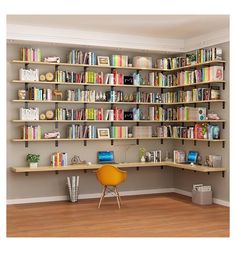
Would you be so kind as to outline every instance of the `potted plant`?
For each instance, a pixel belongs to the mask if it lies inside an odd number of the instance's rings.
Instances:
[[[140,148],[139,150],[139,154],[140,160],[141,162],[145,162],[145,148]]]
[[[196,56],[193,52],[192,54],[188,54],[187,57],[189,61],[187,61],[188,63],[192,65],[196,64]]]
[[[30,169],[31,168],[36,168],[38,167],[38,163],[40,158],[40,155],[36,154],[27,154],[26,158],[27,162],[29,162]]]

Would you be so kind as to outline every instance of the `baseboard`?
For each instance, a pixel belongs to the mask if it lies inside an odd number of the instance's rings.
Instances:
[[[55,196],[51,197],[37,197],[31,198],[15,199],[11,199],[7,200],[7,205],[17,204],[32,203],[46,202],[59,201],[63,201],[68,200],[68,196]],[[162,193],[169,193],[174,192],[174,188],[162,188],[160,189],[154,189],[144,190],[126,191],[120,192],[121,197],[122,196],[137,195],[151,194]],[[79,195],[79,199],[85,199],[98,198],[102,195],[99,193],[94,193],[90,194],[81,194]]]
[[[213,203],[220,205],[222,205],[228,207],[230,206],[230,203],[227,201],[215,198],[213,198]],[[175,193],[187,196],[192,197],[192,193],[188,191],[183,190],[174,188],[174,191]]]
[[[174,188],[162,188],[160,189],[139,190],[131,191],[126,191],[120,192],[121,197],[122,196],[139,195],[151,194],[166,193],[175,193],[191,197],[192,193],[188,191],[183,190]],[[15,199],[11,199],[7,200],[7,205],[18,204],[33,203],[46,202],[59,201],[63,201],[68,200],[68,196],[55,196],[51,197],[41,197],[31,198]],[[85,199],[98,198],[102,195],[99,193],[94,193],[90,194],[83,194],[79,195],[79,199]],[[228,207],[230,205],[228,201],[220,200],[222,199],[213,198],[213,202],[216,204],[222,205]]]

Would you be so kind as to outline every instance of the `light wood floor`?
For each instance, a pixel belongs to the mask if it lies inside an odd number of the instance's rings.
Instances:
[[[7,236],[12,237],[229,237],[229,208],[218,205],[202,206],[191,204],[191,198],[172,193],[166,194],[122,197],[123,204],[121,209],[118,209],[115,198],[105,198],[101,208],[97,210],[98,199],[80,200],[79,203],[63,202],[40,203],[16,205],[9,205],[7,208]]]

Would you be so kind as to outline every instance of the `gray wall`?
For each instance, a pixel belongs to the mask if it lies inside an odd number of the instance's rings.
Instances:
[[[39,153],[41,157],[40,162],[40,166],[49,165],[49,156],[54,152],[59,151],[68,153],[70,160],[75,154],[79,155],[81,159],[96,163],[96,152],[99,150],[115,150],[116,162],[121,162],[125,161],[125,151],[126,153],[126,161],[138,161],[138,149],[144,146],[147,150],[162,149],[163,158],[167,149],[170,153],[174,149],[198,149],[202,154],[219,153],[223,155],[224,161],[224,166],[229,167],[229,161],[228,157],[229,149],[228,141],[224,150],[220,144],[214,143],[209,149],[206,143],[198,143],[195,148],[192,143],[186,143],[184,146],[179,142],[168,141],[161,145],[159,141],[140,141],[140,145],[136,145],[135,142],[130,142],[126,141],[114,142],[113,146],[108,142],[88,142],[86,147],[82,142],[60,142],[58,149],[53,142],[39,142],[29,143],[29,147],[25,148],[23,143],[12,142],[11,139],[20,137],[19,128],[22,124],[11,123],[13,119],[18,119],[18,108],[24,104],[13,103],[12,100],[17,98],[17,89],[24,88],[24,85],[10,83],[14,79],[18,79],[18,69],[22,66],[9,63],[14,59],[19,59],[19,47],[32,46],[41,48],[45,56],[57,55],[62,57],[62,61],[66,61],[66,54],[69,48],[59,46],[41,45],[26,45],[8,44],[7,48],[7,149],[7,199],[16,199],[57,196],[62,196],[67,194],[65,183],[67,176],[76,175],[80,175],[80,194],[84,194],[97,193],[101,191],[101,187],[98,183],[94,175],[90,170],[86,173],[79,171],[60,172],[57,176],[53,173],[31,173],[27,176],[20,174],[12,173],[8,168],[12,166],[26,166],[25,156],[29,153]],[[121,191],[131,191],[164,188],[177,188],[190,191],[193,183],[200,182],[213,185],[215,197],[224,200],[229,200],[229,176],[227,172],[224,179],[219,173],[213,173],[210,175],[186,172],[185,171],[154,168],[144,168],[137,171],[134,169],[127,169],[128,173],[128,179],[120,188]],[[226,110],[222,110],[221,105],[218,106],[217,113],[227,120],[226,127],[223,135],[228,140],[229,134],[229,103],[226,103]],[[38,106],[41,111],[54,108],[54,104],[30,104],[30,106]],[[54,124],[41,124],[44,133],[54,129]],[[228,49],[228,43],[223,45],[225,58],[229,62]],[[110,55],[112,52],[97,49],[96,52],[102,55]],[[227,84],[224,93],[224,98],[228,100],[229,89]],[[129,56],[142,55],[147,55],[147,53],[141,53],[129,52]],[[48,71],[48,67],[37,66],[42,73]],[[65,131],[66,125],[59,124],[59,130],[63,133]],[[226,68],[226,79],[228,79],[228,62]],[[73,105],[74,108],[80,108],[82,105],[78,106]],[[216,105],[212,104],[212,111]],[[100,127],[109,127],[105,124]],[[151,55],[155,57],[162,55]],[[60,88],[65,89],[62,85]]]

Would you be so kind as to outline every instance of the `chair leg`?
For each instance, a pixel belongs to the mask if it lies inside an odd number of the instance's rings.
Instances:
[[[119,196],[116,185],[114,188],[115,190],[117,201],[119,209],[120,207],[120,201]]]
[[[99,203],[98,208],[100,208],[101,203],[105,195],[106,190],[107,186],[104,186],[103,190]]]
[[[119,194],[117,187],[116,190],[120,203],[121,206],[121,198]]]

